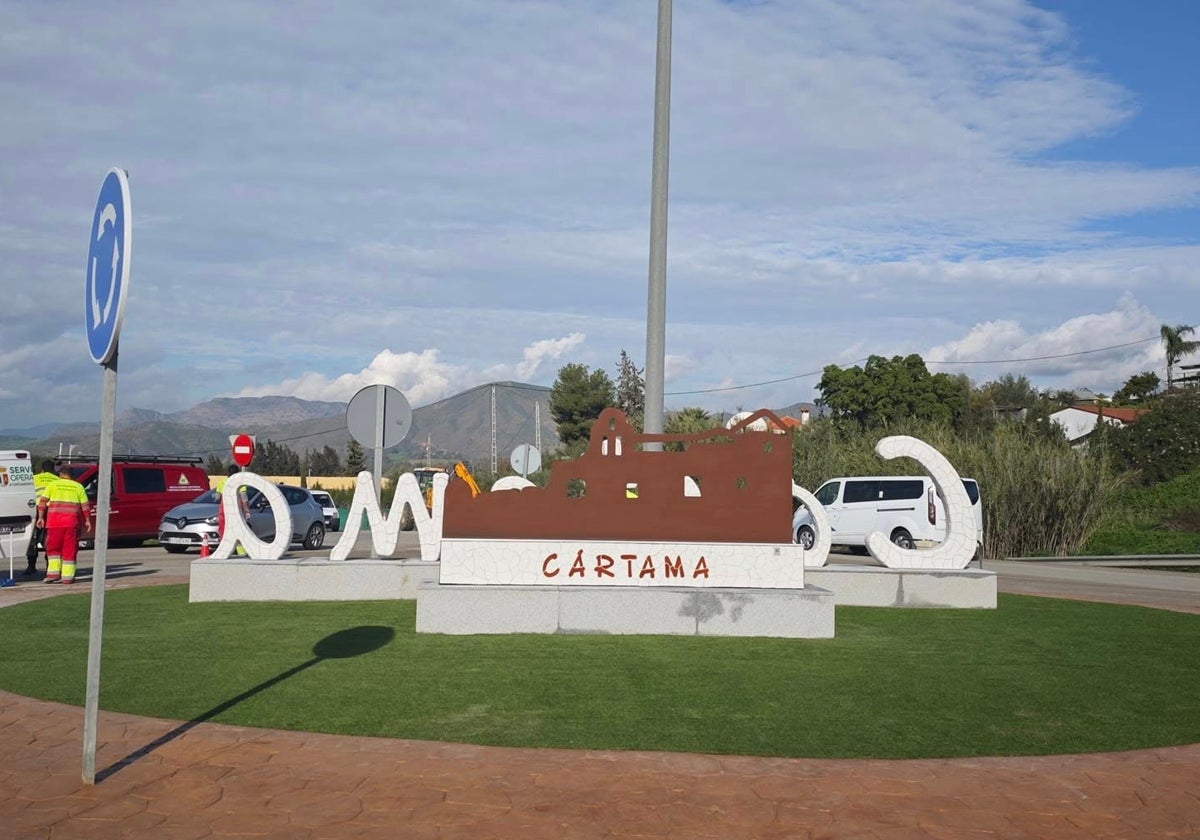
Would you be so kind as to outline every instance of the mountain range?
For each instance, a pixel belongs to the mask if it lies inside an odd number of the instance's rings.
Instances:
[[[113,454],[167,455],[230,458],[230,434],[253,434],[260,445],[269,440],[287,446],[299,453],[331,446],[344,459],[350,438],[346,425],[346,403],[307,400],[286,396],[215,398],[180,412],[165,413],[143,408],[127,409],[116,418],[113,436]],[[540,420],[542,453],[547,453],[558,445],[557,430],[549,409],[550,388],[515,382],[499,382],[478,386],[431,404],[413,409],[411,428],[403,441],[385,454],[388,461],[432,461],[465,460],[479,469],[489,469],[493,446],[493,393],[495,409],[495,449],[498,465],[506,463],[516,445],[538,443],[536,432]],[[25,448],[39,456],[60,454],[95,454],[99,452],[99,423],[70,423],[23,430],[0,430],[0,448]],[[798,416],[807,403],[776,410],[776,414]]]

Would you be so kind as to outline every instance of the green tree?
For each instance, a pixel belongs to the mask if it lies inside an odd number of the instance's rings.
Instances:
[[[559,440],[568,453],[579,454],[586,446],[592,426],[603,409],[614,405],[615,395],[613,383],[607,373],[601,369],[590,371],[586,365],[574,363],[562,367],[552,388],[549,402],[551,414],[556,423]]]
[[[1015,376],[1010,373],[976,387],[966,384],[967,408],[957,424],[959,430],[965,432],[986,432],[994,430],[999,423],[1019,422],[1033,413],[1042,398],[1038,391],[1025,376]],[[960,381],[965,378],[959,375]]]
[[[350,438],[347,447],[345,475],[356,476],[365,469],[366,460],[364,450],[362,446],[357,440]]]
[[[338,453],[332,446],[326,445],[322,450],[311,452],[309,458],[310,474],[318,476],[336,476],[342,474],[342,464]]]
[[[1114,392],[1112,402],[1116,405],[1127,405],[1133,403],[1143,404],[1157,393],[1162,382],[1156,372],[1146,371],[1130,377],[1118,391]]]
[[[671,434],[688,434],[705,431],[720,425],[706,410],[698,407],[686,407],[669,413],[664,426],[664,433]],[[669,451],[681,451],[686,447],[681,443],[668,443],[665,448]]]
[[[1167,369],[1167,392],[1172,391],[1174,384],[1174,368],[1181,358],[1200,349],[1200,341],[1192,340],[1186,340],[1185,336],[1195,333],[1195,326],[1180,324],[1173,326],[1164,323],[1160,328],[1160,336],[1164,346]]]
[[[697,407],[686,407],[669,413],[664,428],[664,433],[675,434],[686,434],[704,431],[720,425],[707,410]]]
[[[1026,376],[1014,376],[1010,373],[986,383],[978,389],[991,403],[996,410],[1001,411],[1009,410],[1030,409],[1034,407],[1040,398],[1038,390],[1031,384]]]
[[[222,476],[227,474],[227,466],[216,453],[210,453],[205,460],[205,471],[211,476]]]
[[[269,476],[278,476],[299,475],[301,470],[301,456],[286,445],[277,443],[268,439],[265,443],[258,444],[255,448],[255,452],[251,467],[256,474]]]
[[[905,357],[895,356],[889,359],[873,354],[863,367],[840,368],[833,365],[827,366],[817,387],[821,394],[818,404],[827,407],[833,417],[852,421],[863,428],[884,428],[906,419],[928,420],[950,424],[956,422],[966,410],[968,396],[961,379],[942,373],[930,375],[920,355],[912,354]]]
[[[1124,462],[1127,467],[1137,470],[1142,484],[1156,484],[1200,467],[1200,390],[1187,389],[1162,396],[1156,401],[1153,409],[1128,426],[1118,428],[1105,423],[1100,423],[1089,441],[1089,448],[1106,448]]]
[[[643,427],[645,404],[645,392],[644,371],[636,366],[623,348],[617,366],[617,378],[615,388],[615,405],[622,410],[630,424],[640,431]]]

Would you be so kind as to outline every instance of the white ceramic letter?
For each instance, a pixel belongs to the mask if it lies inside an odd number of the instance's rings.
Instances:
[[[965,569],[976,552],[978,534],[971,503],[957,471],[941,453],[921,440],[908,436],[891,436],[883,439],[876,445],[876,452],[883,458],[911,457],[924,467],[930,476],[943,503],[946,520],[946,536],[942,543],[931,549],[902,549],[891,542],[889,536],[877,531],[867,535],[867,547],[869,552],[888,568],[905,569]]]

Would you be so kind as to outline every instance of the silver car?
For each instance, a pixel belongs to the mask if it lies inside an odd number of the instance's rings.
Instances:
[[[179,505],[165,514],[159,526],[158,540],[168,553],[181,553],[192,547],[198,547],[207,542],[210,547],[215,547],[219,541],[218,526],[219,496],[214,488],[191,502]],[[305,549],[316,550],[323,546],[326,530],[323,508],[305,488],[278,484],[277,488],[288,502],[291,513],[293,526],[292,543],[300,543]],[[253,488],[246,488],[250,512],[249,524],[253,534],[266,541],[273,541],[275,524],[274,516],[266,497]]]

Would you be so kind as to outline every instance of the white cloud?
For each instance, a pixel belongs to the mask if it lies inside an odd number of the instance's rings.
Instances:
[[[1097,392],[1110,393],[1120,387],[1129,376],[1147,370],[1163,373],[1164,362],[1158,336],[1161,320],[1129,294],[1124,294],[1114,310],[1078,316],[1034,333],[1012,319],[978,323],[959,339],[929,348],[924,355],[932,371],[966,372],[978,381],[996,378],[1004,373],[1025,374],[1035,383],[1057,383],[1065,387],[1086,387]],[[1002,360],[996,365],[979,364],[990,360]],[[953,362],[970,362],[974,364],[957,365]]]
[[[536,378],[545,363],[555,360],[576,349],[585,341],[586,336],[579,331],[562,337],[537,341],[524,348],[522,361],[514,365],[495,365],[479,370],[443,361],[438,349],[426,349],[420,352],[396,352],[390,349],[382,350],[361,370],[332,377],[311,371],[299,376],[265,384],[249,386],[229,395],[243,397],[289,394],[304,399],[334,401],[348,401],[360,388],[377,384],[391,385],[401,391],[413,406],[421,406],[454,394],[461,390],[484,381],[509,377],[514,371],[524,382]]]
[[[470,377],[464,368],[440,361],[438,349],[427,349],[419,353],[409,352],[398,353],[385,349],[376,355],[366,367],[359,371],[330,378],[318,373],[309,372],[299,377],[272,384],[247,387],[231,396],[244,397],[289,394],[303,399],[335,401],[348,401],[360,389],[367,386],[381,384],[393,386],[402,392],[413,406],[420,406],[449,395],[466,386]]]
[[[564,337],[556,339],[545,339],[535,342],[524,349],[523,361],[516,365],[516,375],[523,380],[530,380],[538,374],[544,363],[559,359],[582,344],[586,337],[583,333],[575,332]]]
[[[0,338],[1,428],[98,412],[98,373],[84,351],[80,305],[85,237],[100,177],[114,163],[130,169],[135,221],[133,277],[121,349],[121,405],[179,410],[223,391],[345,400],[362,385],[388,381],[419,403],[492,378],[550,379],[554,361],[577,361],[611,370],[619,351],[644,341],[655,14],[642,0],[500,4],[487,0],[416,4],[250,6],[225,0],[194,7],[132,1],[119,18],[91,5],[9,3],[0,37],[0,106],[17,118],[0,133],[0,233],[5,311]],[[1019,0],[883,0],[828,3],[739,3],[697,0],[675,10],[666,376],[674,392],[769,381],[877,352],[1036,353],[1030,348],[1080,346],[1089,333],[1155,320],[1200,320],[1188,307],[1200,285],[1196,225],[1157,226],[1200,202],[1200,154],[1151,167],[1135,147],[1104,162],[1071,154],[1081,141],[1120,135],[1136,115],[1143,134],[1156,114],[1136,111],[1142,94],[1088,55],[1068,19]],[[809,397],[814,376],[710,398],[779,405]],[[1037,368],[1046,380],[1108,375],[1086,359]],[[1143,312],[1088,314],[1128,289]],[[1176,55],[1178,78],[1191,78],[1198,58]],[[114,89],[137,107],[107,108]]]

